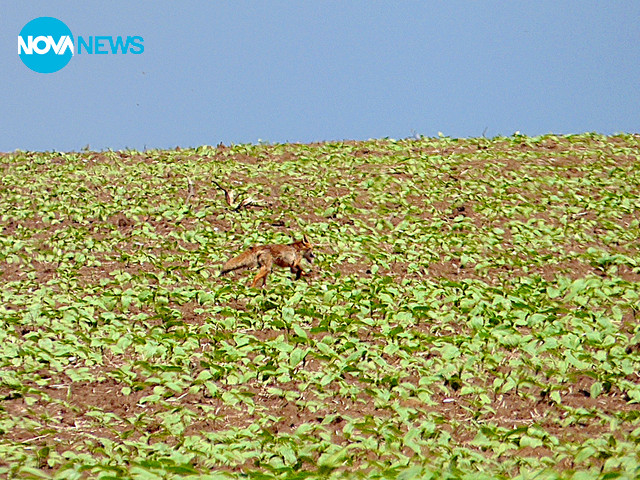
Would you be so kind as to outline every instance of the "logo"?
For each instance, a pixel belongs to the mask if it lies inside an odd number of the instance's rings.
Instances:
[[[70,30],[64,22],[52,17],[39,17],[27,23],[22,29],[18,37],[18,54],[23,63],[32,70],[39,73],[55,73],[65,67],[76,53],[74,38]],[[78,36],[77,54],[125,54],[129,53],[140,54],[144,52],[143,37],[139,36],[84,36]]]
[[[41,73],[52,73],[58,71],[68,64],[74,54],[73,36],[69,28],[61,21],[52,17],[39,17],[27,23],[22,29],[18,37],[18,53],[23,63],[32,70]]]

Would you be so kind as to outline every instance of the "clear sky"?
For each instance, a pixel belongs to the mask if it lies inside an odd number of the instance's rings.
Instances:
[[[280,1],[27,1],[1,1],[0,6],[0,44],[3,67],[0,76],[0,150],[78,150],[88,145],[93,149],[166,148],[238,143],[297,142],[445,134],[456,137],[510,135],[517,130],[524,134],[640,132],[640,3],[636,0],[610,2],[594,1]],[[27,22],[39,16],[53,16],[65,22],[75,37],[137,35],[144,37],[143,55],[76,55],[64,69],[48,75],[29,71],[17,54],[17,35]]]

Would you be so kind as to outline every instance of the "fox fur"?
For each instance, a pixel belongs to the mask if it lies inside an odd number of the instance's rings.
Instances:
[[[254,288],[258,286],[265,287],[269,273],[271,272],[274,264],[283,268],[289,268],[291,272],[295,274],[296,280],[309,274],[302,269],[301,264],[303,258],[311,264],[313,261],[314,255],[312,250],[313,246],[305,235],[301,241],[296,241],[290,244],[282,244],[255,246],[237,256],[230,259],[223,265],[220,274],[221,276],[231,271],[246,268],[259,268],[258,272],[250,286]]]

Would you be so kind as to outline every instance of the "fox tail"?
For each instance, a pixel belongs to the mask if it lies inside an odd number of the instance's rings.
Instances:
[[[255,265],[256,261],[255,256],[251,250],[250,250],[230,259],[223,265],[221,270],[218,276],[222,276],[231,271],[237,270],[238,269],[251,267]]]

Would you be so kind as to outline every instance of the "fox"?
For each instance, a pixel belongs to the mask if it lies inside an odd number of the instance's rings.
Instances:
[[[273,264],[283,268],[290,268],[290,271],[295,274],[296,281],[302,276],[307,276],[311,273],[303,271],[301,264],[303,258],[312,264],[315,257],[313,253],[313,246],[305,234],[301,241],[295,241],[290,244],[279,244],[255,246],[237,256],[230,259],[223,265],[219,276],[225,275],[226,273],[243,268],[259,268],[258,272],[251,284],[251,288],[255,288],[260,284],[263,289],[266,285],[268,276],[272,270]]]

